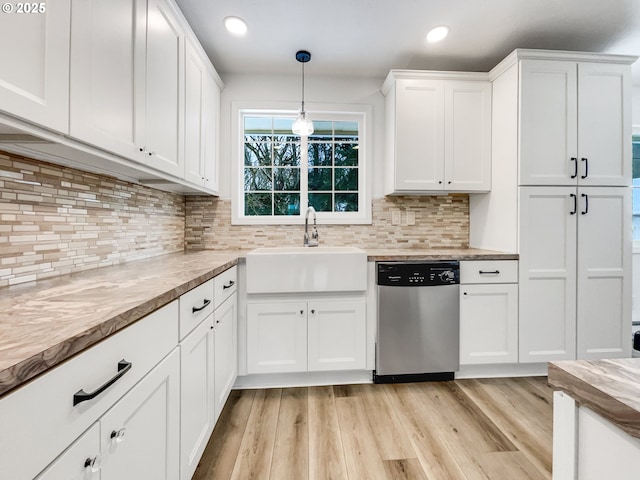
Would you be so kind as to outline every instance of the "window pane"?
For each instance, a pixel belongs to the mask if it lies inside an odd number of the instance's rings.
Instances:
[[[274,215],[300,215],[300,193],[274,193]]]
[[[308,199],[309,197],[309,205],[314,207],[315,210],[319,212],[323,211],[328,212],[332,211],[332,194],[328,193],[310,193]]]
[[[244,143],[244,150],[245,166],[271,166],[271,143]]]
[[[335,157],[334,161],[336,166],[358,166],[358,153],[357,144],[341,143],[335,143]]]
[[[245,215],[250,216],[265,216],[263,215],[272,216],[272,193],[245,193],[244,198]]]
[[[333,134],[337,137],[350,137],[353,139],[357,140],[358,132],[358,123],[349,121],[338,121],[334,122],[335,133]]]
[[[358,168],[335,168],[334,174],[335,176],[335,185],[334,190],[339,190],[358,191]]]
[[[309,191],[328,190],[332,190],[332,168],[309,168],[308,172],[308,187]]]
[[[322,141],[327,139],[331,139],[333,135],[333,122],[329,121],[313,121],[314,133],[308,137],[310,142],[315,141]]]
[[[288,137],[289,141],[294,141],[299,140],[299,137],[292,132],[292,127],[294,120],[293,118],[273,118],[273,130],[275,136],[281,136]]]
[[[273,183],[272,180],[272,168],[244,168],[244,188],[245,192],[249,191],[272,190]]]
[[[262,135],[271,135],[272,131],[272,118],[268,117],[244,117],[244,129],[245,135],[249,134]]]
[[[319,166],[332,166],[332,145],[329,143],[310,143],[308,146],[308,163],[310,167]]]
[[[274,161],[274,165],[279,166],[300,166],[300,156],[301,152],[299,143],[275,143],[273,153]]]
[[[358,194],[354,193],[345,194],[343,193],[336,193],[335,196],[335,212],[353,212],[358,211]]]
[[[275,168],[274,171],[274,190],[293,190],[300,191],[300,170],[297,168]]]

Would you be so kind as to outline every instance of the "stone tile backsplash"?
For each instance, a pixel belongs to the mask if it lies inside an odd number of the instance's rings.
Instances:
[[[128,183],[113,178],[37,161],[0,151],[0,287],[124,262],[184,250],[185,202],[183,196]]]
[[[469,208],[468,195],[386,197],[373,201],[373,221],[371,225],[320,225],[318,228],[322,245],[340,246],[349,245],[364,248],[467,248],[469,240]],[[262,246],[302,246],[303,230],[300,225],[267,226],[261,225],[231,225],[231,204],[229,200],[203,196],[188,196],[186,200],[186,216],[185,243],[187,249],[222,249],[233,248],[250,249]],[[400,225],[393,224],[393,211],[400,213]],[[415,225],[407,225],[407,215],[415,215]]]
[[[0,151],[0,287],[186,250],[250,249],[262,246],[302,246],[303,230],[301,225],[231,225],[231,200],[207,196],[182,196],[118,180],[114,178],[38,161]],[[321,245],[350,245],[365,248],[466,248],[469,240],[469,208],[468,195],[449,195],[445,196],[428,196],[386,197],[373,200],[372,225],[319,225]],[[394,211],[400,219],[399,225],[394,223]]]

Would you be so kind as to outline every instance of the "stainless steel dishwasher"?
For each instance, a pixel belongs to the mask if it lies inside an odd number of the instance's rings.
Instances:
[[[459,263],[455,261],[440,261],[436,262],[381,262],[377,263],[378,315],[376,353],[376,369],[374,373],[374,383],[392,383],[435,380],[449,380],[454,378],[454,372],[459,369]]]

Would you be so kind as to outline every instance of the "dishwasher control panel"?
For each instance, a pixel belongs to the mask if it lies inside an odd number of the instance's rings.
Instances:
[[[455,261],[440,261],[436,262],[379,262],[377,265],[377,284],[389,286],[423,286],[452,285],[459,284],[459,262]]]

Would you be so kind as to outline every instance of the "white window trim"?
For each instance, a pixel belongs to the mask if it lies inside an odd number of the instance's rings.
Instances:
[[[360,212],[317,212],[317,223],[326,225],[335,224],[372,224],[371,175],[372,155],[371,151],[372,135],[372,107],[368,105],[352,104],[321,104],[305,103],[305,110],[309,118],[316,120],[334,120],[341,116],[352,115],[360,117],[361,127],[359,134],[359,158],[363,160],[358,163],[359,173],[358,198]],[[241,197],[244,193],[243,165],[244,161],[243,114],[264,114],[296,117],[299,112],[299,104],[291,102],[276,103],[254,102],[232,102],[231,117],[231,132],[232,216],[232,225],[295,225],[304,224],[305,210],[301,201],[301,215],[293,216],[263,217],[259,216],[251,217],[243,216]]]
[[[634,254],[640,254],[640,240],[635,240],[633,241],[632,252]],[[632,135],[637,136],[635,135],[640,135],[640,125],[632,125]],[[639,187],[634,187],[637,188]]]

